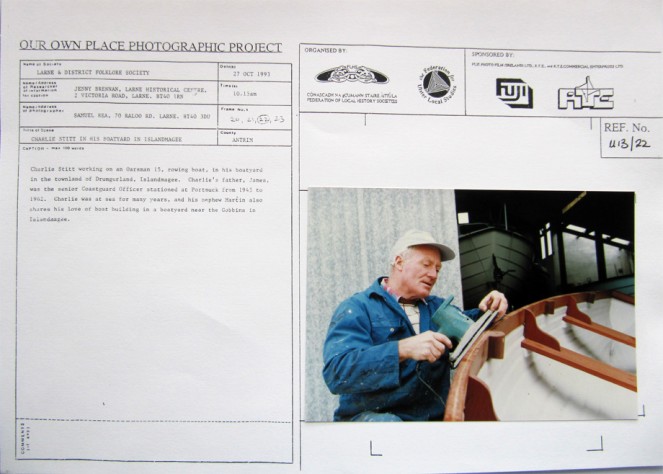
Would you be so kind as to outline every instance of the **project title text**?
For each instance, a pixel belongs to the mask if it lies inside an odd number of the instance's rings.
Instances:
[[[21,50],[70,51],[113,51],[146,52],[227,53],[282,53],[282,43],[278,42],[200,42],[178,41],[132,41],[116,40],[110,41],[88,40],[21,40],[19,46]]]

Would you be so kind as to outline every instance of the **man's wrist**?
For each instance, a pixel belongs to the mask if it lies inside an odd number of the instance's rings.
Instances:
[[[398,341],[398,354],[399,362],[402,362],[407,359],[410,358],[407,339],[402,339]]]

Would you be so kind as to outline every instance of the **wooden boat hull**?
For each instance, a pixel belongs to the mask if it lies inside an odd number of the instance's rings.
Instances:
[[[533,420],[574,420],[633,419],[637,417],[637,405],[634,324],[634,303],[632,299],[605,292],[591,292],[560,296],[529,305],[507,315],[477,341],[456,370],[447,402],[446,421],[491,420],[516,421]]]

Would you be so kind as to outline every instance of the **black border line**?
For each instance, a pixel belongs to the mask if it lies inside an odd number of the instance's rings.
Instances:
[[[261,464],[290,465],[294,464],[294,396],[294,385],[291,383],[291,420],[286,422],[282,421],[250,420],[246,421],[230,420],[213,420],[209,421],[199,420],[110,420],[36,418],[18,417],[18,277],[19,219],[20,176],[21,162],[21,146],[26,144],[20,142],[21,120],[21,75],[23,61],[76,61],[85,62],[96,61],[101,62],[107,60],[65,59],[18,59],[18,101],[17,172],[16,203],[16,217],[15,294],[15,311],[14,390],[14,461],[69,461],[136,463],[216,464]],[[291,424],[290,461],[248,461],[210,460],[206,461],[196,460],[157,460],[151,459],[135,460],[83,458],[59,458],[39,457],[31,458],[18,456],[19,437],[19,424],[26,421],[86,422],[137,423],[230,423]],[[289,66],[290,74],[290,100],[291,126],[289,130],[274,130],[276,131],[290,131],[290,145],[219,145],[217,132],[217,145],[202,144],[196,145],[182,144],[178,146],[196,146],[217,147],[230,146],[247,147],[272,147],[277,148],[290,147],[291,194],[290,198],[291,268],[290,281],[294,285],[293,232],[293,213],[292,190],[294,182],[293,175],[293,131],[292,127],[293,111],[292,63],[233,62],[183,61],[162,61],[112,60],[116,62],[161,63],[185,64],[190,63],[203,63],[216,65],[217,81],[217,123],[218,125],[219,73],[219,64],[262,65],[280,65]],[[290,368],[292,381],[294,381],[294,286],[291,292],[291,329],[290,334],[291,356]],[[34,128],[73,128],[65,127],[35,126]],[[50,145],[51,143],[33,143],[29,145],[39,146]],[[117,146],[119,143],[93,143]],[[245,81],[249,82],[267,82],[265,81]],[[101,128],[89,126],[83,128]],[[85,145],[91,144],[85,141]]]
[[[437,49],[463,52],[464,76],[464,96],[463,113],[399,113],[355,111],[351,112],[343,111],[302,111],[300,103],[299,114],[318,114],[364,115],[389,116],[416,116],[445,117],[492,118],[514,118],[518,119],[527,118],[574,119],[593,119],[632,120],[641,119],[645,120],[652,119],[661,119],[663,116],[654,115],[650,116],[621,116],[617,117],[596,115],[575,115],[571,116],[557,115],[510,115],[488,114],[476,114],[468,115],[467,110],[467,58],[470,50],[481,51],[510,51],[544,53],[548,52],[557,53],[618,54],[661,54],[661,51],[630,51],[570,50],[514,48],[479,48],[457,47],[413,46],[367,44],[335,43],[299,43],[299,65],[302,61],[302,48],[309,46],[333,47],[337,46],[346,47],[389,48]],[[603,156],[602,130],[599,130],[599,157],[602,159],[655,160],[663,158],[659,156],[654,157],[648,156]],[[299,93],[301,98],[301,75],[300,73]],[[301,126],[301,119],[297,125]]]
[[[302,203],[301,194],[301,106],[300,100],[302,92],[301,87],[301,69],[302,43],[298,44],[297,58],[298,62],[297,81],[297,128],[298,132],[297,155],[297,187],[296,185],[298,208],[298,240],[297,259],[299,263],[298,278],[299,297],[297,302],[299,319],[297,323],[298,343],[298,361],[297,368],[298,372],[299,390],[298,398],[299,402],[299,468],[300,472],[303,466],[302,443],[302,431],[304,424],[304,408],[302,402],[303,383],[302,374],[302,317],[305,317],[304,312],[306,308],[302,306],[302,279],[301,260],[302,252],[301,233],[302,235],[301,212]]]
[[[18,335],[19,330],[18,321],[18,305],[19,257],[19,226],[20,222],[19,217],[20,177],[21,163],[21,147],[20,140],[21,118],[20,96],[21,90],[21,82],[22,60],[18,59],[18,67],[19,79],[17,84],[18,88],[17,93],[18,93],[17,122],[18,126],[16,139],[17,143],[17,160],[16,203],[15,252],[15,289],[14,302],[15,306],[14,323],[15,338],[14,357],[14,455],[14,459],[18,459],[19,433],[18,408]]]
[[[295,464],[295,392],[294,387],[295,367],[294,344],[295,340],[294,331],[295,320],[294,303],[295,294],[294,277],[295,260],[294,257],[294,220],[293,197],[294,186],[293,161],[294,155],[293,132],[294,108],[293,101],[294,97],[293,84],[293,64],[289,62],[290,68],[290,151],[290,194],[289,198],[290,212],[290,220],[289,224],[290,230],[290,254],[291,258],[290,273],[290,281],[291,287],[290,296],[291,314],[290,330],[291,362],[290,360],[291,382],[290,386],[291,396],[291,451],[290,464]]]
[[[103,462],[126,463],[159,463],[182,464],[263,464],[286,465],[292,465],[294,462],[286,461],[244,461],[236,460],[232,461],[214,460],[205,461],[201,460],[163,460],[145,459],[135,460],[113,459],[75,458],[22,458],[17,461],[59,461],[70,462],[74,461],[91,462]]]
[[[517,115],[509,115],[487,114],[478,115],[456,114],[411,113],[368,112],[362,111],[355,111],[351,112],[343,111],[336,112],[318,111],[301,111],[300,114],[316,114],[323,115],[327,114],[342,115],[371,115],[402,116],[421,116],[444,117],[490,118],[501,118],[522,119],[539,118],[562,119],[651,119],[661,119],[663,116],[631,116],[607,117],[594,115],[580,116],[567,116],[529,115],[525,116]]]
[[[661,54],[660,50],[647,51],[643,50],[632,51],[626,50],[581,50],[514,48],[488,48],[425,46],[340,43],[325,43],[303,42],[299,43],[298,58],[299,71],[298,80],[298,134],[299,204],[301,209],[302,194],[309,190],[301,188],[301,118],[303,114],[336,115],[369,115],[431,117],[499,118],[525,119],[538,118],[561,119],[590,119],[590,128],[592,119],[652,119],[659,119],[663,116],[630,116],[608,117],[588,115],[584,116],[510,115],[494,115],[490,114],[472,115],[467,115],[467,87],[464,88],[464,112],[460,114],[404,113],[375,112],[355,111],[351,112],[343,111],[303,111],[299,99],[301,99],[301,69],[303,49],[307,46],[334,47],[338,46],[345,47],[385,48],[404,49],[431,49],[463,51],[464,73],[465,86],[467,78],[467,56],[469,51],[512,51],[542,53],[569,53],[612,54]],[[301,328],[302,306],[300,297],[299,307],[300,311],[299,333],[300,375],[300,438],[299,442],[300,448],[300,471],[302,467],[302,444],[301,425],[306,423],[317,424],[329,423],[325,421],[307,421],[303,416],[301,380],[302,380],[301,356],[302,350],[302,336]],[[629,156],[628,159],[657,159],[659,158]],[[615,157],[604,158],[600,149],[598,158],[603,159],[619,158]],[[300,238],[299,247],[299,255],[301,260],[302,247]],[[599,134],[599,148],[602,147],[601,138]],[[299,223],[299,232],[302,232],[300,218]],[[299,280],[300,288],[302,283],[300,273]]]
[[[584,53],[602,53],[611,54],[615,53],[626,54],[634,53],[647,54],[660,54],[661,50],[638,50],[634,51],[626,50],[595,50],[551,49],[521,48],[486,48],[466,46],[440,46],[404,45],[372,44],[368,43],[364,44],[350,43],[300,43],[300,54],[301,52],[301,46],[325,46],[372,47],[398,48],[415,49],[435,49],[456,50],[497,51],[510,51],[533,52],[561,52]]]
[[[58,418],[20,417],[16,420],[25,421],[41,421],[64,422],[97,423],[155,423],[153,424],[168,423],[197,424],[258,424],[291,424],[293,421],[263,420],[173,420],[161,419],[163,420],[147,419],[143,420],[137,419],[102,419],[80,418]]]

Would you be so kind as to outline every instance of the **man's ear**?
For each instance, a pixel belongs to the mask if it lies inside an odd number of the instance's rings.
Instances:
[[[393,263],[394,268],[400,271],[401,270],[402,270],[404,260],[402,256],[401,255],[397,255],[394,260],[394,265]]]

